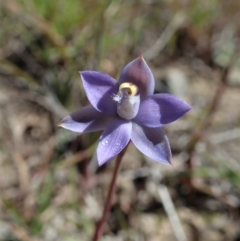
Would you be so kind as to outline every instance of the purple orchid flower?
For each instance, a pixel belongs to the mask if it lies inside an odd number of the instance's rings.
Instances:
[[[138,149],[145,155],[154,160],[167,164],[171,164],[171,152],[168,140],[161,127],[178,119],[191,109],[188,104],[169,94],[154,94],[155,81],[152,73],[142,56],[141,56],[128,64],[123,70],[118,82],[113,79],[109,75],[93,71],[86,71],[80,72],[84,89],[91,105],[82,108],[64,118],[60,124],[60,126],[75,132],[85,133],[103,130],[97,149],[97,156],[99,167],[120,153],[129,142],[131,140]]]

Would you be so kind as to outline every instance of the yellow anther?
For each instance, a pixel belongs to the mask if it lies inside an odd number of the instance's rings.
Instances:
[[[126,88],[124,89],[128,89],[127,91],[129,95],[130,95],[134,96],[138,94],[138,87],[132,83],[128,82],[125,82],[121,84],[119,88],[120,93],[122,90],[122,89]]]

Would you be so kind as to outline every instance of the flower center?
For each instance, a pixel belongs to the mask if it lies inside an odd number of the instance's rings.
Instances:
[[[137,115],[139,108],[140,100],[140,96],[139,91],[137,86],[129,82],[123,82],[119,87],[118,93],[117,94],[113,94],[113,100],[117,102],[117,111],[119,115],[120,116],[125,119],[129,120],[133,118]]]

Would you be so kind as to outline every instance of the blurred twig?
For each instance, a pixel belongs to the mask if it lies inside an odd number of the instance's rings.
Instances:
[[[212,186],[206,184],[202,184],[194,183],[194,187],[199,191],[215,198],[219,200],[223,203],[225,204],[236,211],[239,206],[240,202],[239,198],[230,194],[223,193],[221,189],[221,188],[216,187],[212,187]]]
[[[186,241],[188,240],[182,225],[181,220],[180,220],[174,204],[172,199],[169,193],[167,186],[163,184],[158,184],[161,182],[162,176],[163,178],[161,169],[155,168],[150,168],[148,171],[153,180],[152,180],[155,187],[154,190],[157,190],[153,193],[157,193],[157,196],[159,196],[161,200],[162,204],[167,215],[173,231],[177,241]],[[144,171],[145,172],[148,170],[141,170]]]
[[[156,57],[162,50],[166,45],[171,38],[179,27],[183,24],[186,18],[184,14],[182,12],[178,12],[174,17],[170,23],[162,33],[153,46],[143,54],[145,59],[148,60],[150,60]]]
[[[164,209],[167,214],[172,227],[174,233],[177,240],[180,241],[187,241],[187,239],[186,235],[184,231],[181,223],[172,200],[168,190],[166,186],[164,185],[158,185],[158,193],[161,198],[163,205]]]
[[[50,162],[55,150],[57,143],[57,137],[54,135],[50,137],[49,138],[40,148],[41,149],[43,149],[43,157],[40,159],[43,159],[39,162],[42,163],[44,165],[50,164],[48,163]]]
[[[236,56],[233,56],[228,66],[223,70],[219,85],[211,102],[208,107],[202,120],[197,128],[195,127],[196,131],[194,132],[193,133],[187,145],[186,150],[188,154],[188,158],[186,162],[186,165],[188,169],[192,169],[193,164],[192,161],[195,149],[197,143],[204,138],[210,126],[211,126],[212,118],[220,104],[220,102],[225,91],[228,83],[228,76],[229,72],[233,65],[235,61]],[[190,179],[186,181],[190,183],[188,184],[191,185],[191,177]]]
[[[13,233],[16,237],[18,239],[22,241],[41,241],[41,240],[34,237],[30,236],[26,229],[23,228],[15,224],[10,224],[10,228]]]
[[[19,181],[22,191],[27,192],[29,188],[30,179],[30,175],[29,168],[27,163],[23,158],[20,153],[15,150],[16,151],[12,153],[12,156],[18,171]]]
[[[65,168],[69,166],[73,165],[82,161],[87,158],[91,156],[94,148],[95,148],[95,145],[92,146],[85,150],[79,152],[70,157],[67,158],[59,162],[61,163],[56,167],[61,168]]]
[[[13,76],[15,76],[23,81],[24,85],[25,83],[32,92],[24,93],[22,97],[26,99],[27,98],[34,102],[35,102],[42,106],[61,119],[69,113],[59,101],[53,92],[46,86],[40,86],[36,80],[26,72],[22,70],[12,63],[10,61],[3,59],[0,58],[0,69],[2,69]]]
[[[13,14],[17,16],[21,16],[20,20],[22,19],[26,25],[33,25],[37,26],[38,30],[44,34],[56,47],[61,47],[62,50],[66,44],[65,44],[63,39],[54,31],[50,23],[48,22],[43,18],[35,12],[34,13],[35,14],[25,13],[27,12],[22,9],[22,7],[17,1],[13,0],[0,0],[0,5],[10,13]],[[32,10],[31,8],[31,13],[33,13],[33,8]]]
[[[16,76],[24,80],[24,81],[30,89],[31,88],[36,89],[38,86],[37,82],[35,81],[33,77],[32,77],[26,72],[21,69],[17,66],[12,63],[6,59],[2,59],[0,56],[0,68],[3,69],[4,72],[10,73],[14,76]]]
[[[208,139],[211,144],[215,144],[215,145],[226,142],[231,141],[236,139],[240,139],[240,128],[232,128],[234,129],[224,131],[219,133],[212,134]]]

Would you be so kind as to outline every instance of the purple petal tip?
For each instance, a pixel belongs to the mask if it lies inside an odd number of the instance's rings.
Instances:
[[[142,100],[151,95],[154,93],[154,89],[155,83],[153,75],[150,69],[145,61],[142,54],[139,57],[127,64],[123,70],[119,79],[119,83],[130,82],[138,86],[140,92],[140,96],[141,100]]]

